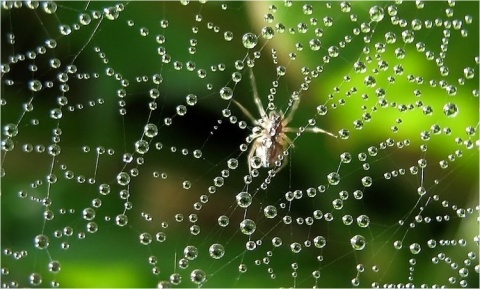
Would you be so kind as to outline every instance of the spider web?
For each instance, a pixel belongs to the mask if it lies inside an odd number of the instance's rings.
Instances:
[[[478,287],[479,268],[478,133],[478,3],[474,2],[207,2],[26,2],[2,2],[2,109],[1,280],[3,287],[332,287],[406,287],[421,286]],[[247,170],[254,126],[234,101],[242,104],[256,119],[261,117],[252,93],[257,90],[265,112],[281,111],[287,114],[299,103],[290,125],[299,131],[288,135],[293,140],[274,167]],[[333,133],[339,137],[307,132],[314,126]],[[250,83],[250,70],[256,78],[256,89]]]

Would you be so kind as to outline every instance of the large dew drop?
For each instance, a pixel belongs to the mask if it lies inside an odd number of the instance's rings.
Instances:
[[[412,243],[409,248],[412,254],[416,254],[420,253],[421,249],[421,248],[420,244],[416,243]]]
[[[236,199],[238,206],[245,208],[249,207],[252,202],[252,195],[247,192],[239,192],[241,193],[237,194]]]
[[[149,148],[149,145],[147,141],[143,140],[140,140],[135,143],[135,151],[140,154],[144,154],[148,152]]]
[[[130,182],[130,175],[128,173],[124,172],[120,172],[117,176],[117,183],[120,185],[125,186],[129,184]]]
[[[448,103],[444,105],[443,110],[444,114],[448,117],[456,117],[457,115],[459,110],[456,104],[452,103]]]
[[[113,6],[113,7],[104,8],[104,12],[105,18],[109,20],[113,20],[117,19],[119,15],[119,11],[118,11],[117,7]]]
[[[362,250],[365,248],[366,242],[365,238],[361,235],[356,235],[352,237],[350,241],[351,244],[353,249],[358,250]]]
[[[156,125],[152,123],[147,123],[149,124],[145,125],[144,130],[145,136],[151,138],[155,137],[158,133],[158,129]]]
[[[264,213],[265,217],[271,219],[276,217],[277,215],[277,211],[276,207],[272,205],[269,205],[264,208]]]
[[[250,235],[254,233],[256,229],[256,224],[253,220],[249,219],[244,219],[240,224],[240,228],[242,233],[246,235]]]
[[[116,216],[115,220],[115,224],[121,227],[126,226],[124,225],[128,224],[128,218],[127,216],[123,214],[120,214]]]
[[[49,239],[46,235],[40,234],[35,237],[34,242],[35,247],[39,249],[44,249],[48,248],[49,244]]]
[[[184,250],[184,254],[185,258],[189,260],[193,260],[197,258],[198,256],[198,251],[197,247],[190,245],[188,246],[186,246]]]
[[[375,22],[380,22],[384,17],[384,11],[382,7],[378,6],[372,6],[369,11],[370,19]]]
[[[214,258],[215,259],[219,259],[223,257],[225,253],[225,249],[224,249],[223,245],[216,243],[217,244],[212,244],[209,249],[209,253],[210,257]]]
[[[206,275],[204,271],[199,269],[196,269],[192,271],[190,275],[190,278],[192,282],[199,285],[203,284],[206,280]]]
[[[329,184],[334,185],[338,185],[340,181],[340,175],[338,173],[334,172],[331,173],[327,175],[327,179],[329,183]]]
[[[34,286],[39,286],[42,282],[42,276],[38,273],[32,273],[29,277],[30,284]]]
[[[226,100],[230,100],[233,96],[233,90],[229,87],[224,87],[220,89],[220,95],[222,99]]]
[[[250,49],[254,48],[257,44],[257,40],[258,40],[256,35],[252,33],[245,33],[242,38],[242,42],[245,48]]]

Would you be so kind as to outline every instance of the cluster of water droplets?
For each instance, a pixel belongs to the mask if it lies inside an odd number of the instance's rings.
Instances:
[[[480,270],[477,256],[480,234],[471,230],[478,222],[479,205],[452,196],[449,190],[475,187],[450,178],[463,175],[461,168],[472,164],[464,159],[478,157],[478,109],[470,104],[478,104],[478,54],[455,64],[457,42],[470,41],[478,21],[473,15],[457,13],[457,4],[449,0],[434,19],[401,13],[403,6],[421,14],[431,5],[420,1],[387,3],[316,2],[301,4],[288,0],[283,3],[251,3],[250,10],[262,11],[257,29],[239,32],[232,23],[213,17],[211,10],[227,20],[240,10],[233,4],[180,1],[163,8],[167,16],[155,16],[155,25],[127,12],[137,4],[106,4],[69,9],[54,2],[2,2],[2,11],[14,18],[17,11],[29,11],[39,19],[73,12],[75,20],[61,24],[58,16],[54,32],[42,21],[37,28],[46,32],[42,44],[18,52],[16,27],[1,27],[7,43],[2,48],[2,158],[1,176],[6,185],[1,203],[26,209],[29,214],[11,212],[1,221],[15,225],[15,217],[41,216],[27,244],[12,244],[2,235],[2,287],[59,286],[64,259],[79,241],[96,246],[90,235],[105,236],[112,226],[132,238],[149,269],[148,275],[159,288],[174,286],[201,286],[248,283],[249,273],[262,276],[260,283],[287,286],[471,286]],[[294,115],[295,130],[272,168],[262,168],[261,157],[249,151],[262,131],[258,123],[235,105],[234,101],[254,110],[247,112],[260,119],[261,107],[266,111],[293,111],[299,101],[312,109]],[[111,23],[132,36],[134,45],[153,47],[151,67],[139,69],[122,66],[123,48],[132,44],[125,38],[115,50],[102,42]],[[298,151],[327,160],[323,166],[308,163],[299,167],[315,177],[303,183],[296,181],[294,143]],[[424,229],[450,225],[455,220],[461,234],[417,236]],[[383,219],[380,193],[396,195],[406,205],[384,204],[393,214]],[[119,135],[108,135],[109,126],[88,120],[98,114],[112,117],[106,120],[122,127]],[[447,278],[426,278],[415,272],[448,265]],[[300,141],[310,132],[319,132],[327,126],[336,138],[316,133],[314,150]],[[230,137],[226,130],[248,136],[223,152],[222,147]],[[344,280],[328,283],[322,277],[345,268]],[[206,128],[199,140],[186,141],[196,130],[184,131],[186,126]],[[45,264],[25,267],[20,260],[31,260],[32,255],[42,256]],[[189,14],[186,29],[175,19],[178,9]],[[231,56],[208,57],[218,49],[230,51]],[[86,70],[80,59],[87,54],[94,65]],[[77,42],[66,58],[59,48]],[[388,261],[378,257],[383,254],[409,256]],[[401,280],[385,278],[390,270],[398,270]],[[427,40],[430,33],[440,40],[433,45]],[[297,77],[294,84],[287,84],[286,76]],[[18,171],[24,169],[21,181],[15,178]],[[329,71],[345,61],[342,70]],[[261,105],[252,95],[258,89]],[[180,42],[184,56],[172,42]],[[142,49],[135,56],[142,65]],[[295,165],[282,167],[289,159]],[[31,157],[36,171],[29,169]],[[205,114],[213,111],[213,121]],[[186,36],[179,41],[174,34]]]

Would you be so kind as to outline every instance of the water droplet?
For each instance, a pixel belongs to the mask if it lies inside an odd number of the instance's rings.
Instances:
[[[250,235],[254,233],[256,229],[256,224],[253,220],[249,219],[244,219],[240,224],[240,229],[242,233],[246,235]]]
[[[233,32],[229,31],[225,31],[227,32],[224,32],[224,38],[226,41],[230,41],[232,40],[234,35]]]
[[[286,67],[281,65],[278,65],[276,69],[278,77],[279,76],[284,76],[286,73]]]
[[[50,117],[53,119],[61,119],[63,115],[63,114],[60,108],[55,108],[50,111]]]
[[[323,24],[327,27],[331,27],[333,25],[334,21],[332,17],[326,16],[321,20],[323,20]]]
[[[192,271],[190,275],[190,280],[194,283],[200,285],[204,283],[207,280],[206,275],[204,271],[199,269],[196,269]]]
[[[8,124],[3,127],[4,134],[8,137],[15,137],[18,133],[18,129],[17,125],[13,124]]]
[[[339,132],[339,137],[342,139],[348,139],[350,135],[350,133],[348,129],[341,129]]]
[[[187,94],[186,101],[187,105],[194,106],[197,102],[197,96],[194,94],[189,94],[188,96]]]
[[[471,79],[474,78],[475,74],[474,68],[468,67],[464,69],[464,74],[467,79]]]
[[[124,225],[128,224],[128,218],[127,216],[123,214],[120,214],[116,216],[115,221],[116,225],[120,226],[121,227],[126,226]]]
[[[301,244],[297,242],[294,242],[290,244],[290,248],[293,253],[300,253],[302,249],[302,248]]]
[[[366,176],[362,178],[361,181],[363,186],[366,187],[370,187],[372,185],[373,181],[371,177],[367,176]]]
[[[69,25],[60,25],[59,28],[61,34],[66,36],[69,35],[72,31]]]
[[[372,76],[366,76],[364,80],[364,84],[368,87],[375,87],[376,85],[376,79]]]
[[[90,15],[89,15],[85,13],[81,13],[79,16],[79,20],[80,24],[85,25],[86,25],[90,24],[91,20],[91,19]]]
[[[271,219],[276,217],[277,215],[277,211],[276,207],[272,205],[269,205],[264,208],[264,213],[265,217]]]
[[[365,248],[366,242],[365,238],[361,235],[356,235],[352,237],[350,241],[351,244],[353,249],[356,250],[362,250]]]
[[[365,73],[366,71],[366,67],[365,63],[361,62],[362,61],[358,61],[354,63],[354,68],[355,72],[360,73]]]
[[[191,187],[191,182],[189,181],[184,181],[182,184],[183,188],[186,189],[190,189]]]
[[[246,208],[250,206],[252,202],[252,195],[247,192],[240,192],[240,193],[236,195],[236,201],[239,207]]]
[[[36,248],[40,249],[44,249],[48,248],[49,244],[49,239],[46,235],[42,234],[38,235],[34,238],[34,244]]]
[[[229,87],[224,87],[220,89],[220,95],[222,99],[226,100],[230,100],[233,96],[233,90]]]
[[[397,240],[396,242],[395,240],[394,244],[393,242],[394,248],[398,250],[402,248],[402,241]]]
[[[176,111],[179,116],[184,116],[187,112],[187,107],[184,105],[179,105],[176,107]]]
[[[104,12],[103,10],[105,17],[109,20],[114,20],[118,18],[119,14],[119,12],[116,6],[114,6],[110,7],[104,8]]]
[[[320,248],[321,248],[325,247],[326,243],[327,243],[325,237],[321,236],[316,236],[313,241],[314,241],[314,243],[315,247]]]
[[[456,104],[452,103],[448,103],[444,105],[443,110],[444,114],[448,117],[456,117],[459,111],[459,110]]]
[[[382,7],[376,5],[372,7],[369,10],[370,19],[375,22],[380,22],[384,17],[384,11]]]
[[[158,89],[154,88],[152,89],[150,89],[149,94],[152,99],[155,99],[159,97],[160,95],[160,93]]]
[[[221,227],[225,227],[228,226],[229,222],[229,218],[227,216],[223,215],[218,218],[218,223]]]
[[[95,217],[95,210],[92,208],[85,208],[82,213],[83,218],[86,220],[90,221],[94,219]]]
[[[330,57],[337,57],[339,55],[340,49],[336,46],[332,46],[328,48],[328,53]]]
[[[227,162],[228,168],[232,169],[236,169],[238,166],[238,160],[233,158],[229,159]]]
[[[198,159],[202,157],[202,151],[198,149],[197,149],[193,151],[193,156]]]
[[[151,123],[147,123],[149,124],[145,125],[144,130],[145,136],[151,138],[155,137],[158,133],[158,129],[156,125]]]
[[[38,273],[32,273],[29,277],[30,284],[34,286],[39,286],[42,282],[42,276]]]
[[[223,245],[216,243],[217,244],[212,244],[209,249],[210,258],[211,257],[215,259],[219,259],[223,257],[225,253],[225,249],[224,249]]]
[[[48,270],[53,273],[58,273],[61,269],[61,265],[59,261],[53,260],[49,262],[48,266]]]
[[[257,40],[258,40],[256,35],[252,33],[245,33],[242,38],[242,42],[245,48],[250,49],[254,48],[257,44]]]
[[[370,222],[369,217],[366,215],[361,215],[357,217],[357,223],[359,227],[364,228],[368,227]]]
[[[155,237],[158,242],[163,242],[165,241],[167,236],[166,235],[164,232],[159,232],[157,233],[156,233]]]
[[[151,234],[147,233],[141,233],[139,236],[139,240],[142,245],[147,245],[151,243],[153,239],[152,238]]]
[[[420,253],[421,249],[421,248],[420,244],[416,243],[412,243],[409,248],[412,254],[416,254]]]
[[[57,10],[57,4],[55,2],[51,1],[47,1],[42,3],[42,7],[45,12],[45,13],[50,14],[54,14]]]
[[[314,38],[309,41],[309,44],[312,51],[318,51],[321,47],[321,42],[318,38]]]
[[[343,2],[340,3],[340,7],[342,12],[347,13],[351,11],[351,3],[343,1]]]
[[[404,30],[402,33],[402,37],[404,42],[407,43],[412,43],[414,40],[414,32],[411,30]]]
[[[140,154],[144,154],[148,152],[149,148],[149,145],[147,141],[145,140],[140,140],[135,143],[135,151]]]
[[[117,183],[120,185],[125,186],[129,184],[130,182],[130,175],[128,173],[124,172],[120,172],[117,176]]]
[[[222,187],[224,183],[224,178],[220,177],[215,177],[214,180],[214,185],[217,187]]]
[[[30,81],[29,82],[29,89],[32,91],[37,92],[41,90],[42,88],[42,83],[38,80],[32,80]]]
[[[98,224],[94,222],[88,222],[86,226],[87,232],[92,233],[94,233],[98,231]],[[79,237],[80,239],[80,236]]]
[[[334,185],[338,185],[340,181],[340,175],[338,173],[334,172],[327,174],[327,179],[329,183],[329,184]]]
[[[198,251],[197,247],[190,245],[189,245],[184,248],[184,257],[189,260],[193,260],[197,258],[198,256]]]
[[[273,28],[268,26],[264,27],[263,27],[261,31],[261,34],[263,38],[268,40],[273,38],[275,32]],[[245,43],[244,44],[245,46]]]
[[[325,114],[329,111],[328,110],[327,106],[323,105],[319,105],[318,107],[317,105],[317,113],[320,115],[327,115]]]

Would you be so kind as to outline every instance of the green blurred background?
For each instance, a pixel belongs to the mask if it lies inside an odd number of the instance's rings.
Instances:
[[[451,28],[444,62],[451,72],[445,76],[440,75],[438,63],[425,57],[414,45],[419,41],[439,56],[444,27],[415,30],[415,43],[404,44],[401,34],[407,28],[391,24],[387,10],[393,2],[351,2],[351,12],[341,12],[340,2],[309,2],[314,13],[304,13],[304,4],[295,2],[288,8],[281,2],[215,2],[182,4],[178,2],[123,2],[124,9],[114,21],[94,19],[77,31],[74,24],[82,13],[93,15],[116,3],[114,2],[58,2],[55,14],[46,14],[41,3],[37,9],[6,7],[2,10],[2,64],[9,63],[13,57],[35,51],[49,39],[56,39],[57,46],[36,57],[9,64],[10,71],[1,75],[16,82],[12,87],[2,82],[2,125],[18,122],[19,134],[14,138],[15,150],[2,153],[2,284],[29,286],[29,278],[35,271],[43,276],[42,287],[58,284],[63,287],[150,287],[167,278],[175,270],[183,275],[182,287],[192,287],[188,274],[199,267],[209,274],[205,287],[232,286],[245,287],[314,286],[311,270],[318,269],[318,249],[304,247],[300,254],[291,253],[289,244],[322,235],[327,239],[318,287],[348,287],[356,273],[356,264],[365,264],[366,272],[360,275],[360,287],[370,287],[373,281],[408,284],[410,258],[415,257],[414,283],[449,285],[446,278],[457,271],[445,262],[434,266],[431,259],[441,251],[460,264],[468,251],[479,252],[473,238],[478,233],[478,135],[467,136],[464,132],[469,125],[478,129],[478,75],[458,86],[465,67],[478,68],[478,2],[457,2],[452,8],[445,2],[427,2],[422,10],[410,1],[398,6],[398,18],[410,27],[412,21],[465,19],[470,14],[474,21],[467,25],[468,37],[462,37],[459,30]],[[290,96],[304,80],[301,70],[307,66],[311,71],[322,65],[323,71],[301,95],[301,102],[291,127],[305,126],[312,117],[319,127],[336,133],[343,129],[351,131],[349,139],[335,139],[325,135],[303,134],[295,140],[295,148],[290,151],[289,165],[274,177],[266,190],[256,190],[267,175],[265,170],[247,187],[243,180],[247,173],[246,154],[238,148],[250,131],[222,116],[222,110],[229,108],[233,115],[251,125],[238,108],[217,96],[221,86],[234,87],[234,97],[257,117],[247,70],[242,68],[243,80],[235,85],[231,79],[235,62],[261,49],[261,57],[255,60],[254,72],[259,93],[265,106],[273,81],[279,80],[274,102],[278,109],[287,110]],[[316,196],[293,202],[289,209],[279,209],[279,216],[307,217],[316,209],[334,213],[335,221],[304,225],[282,225],[280,218],[269,220],[262,217],[264,205],[274,204],[279,208],[286,192],[327,185],[326,175],[338,169],[340,155],[344,152],[351,152],[354,161],[340,166],[341,183]],[[242,189],[256,195],[247,215],[258,223],[252,239],[267,244],[243,255],[248,238],[237,230],[245,211],[236,208],[235,197]],[[159,131],[141,165],[122,163],[122,154],[133,152],[147,122],[157,124]],[[268,41],[259,36],[258,45],[249,52],[241,43],[242,35],[248,31],[259,35],[264,26],[274,26],[282,22],[287,30]],[[56,126],[61,128],[61,153],[54,161],[48,153],[24,153],[23,144],[50,146]],[[439,195],[440,202],[418,200],[417,188],[422,175],[411,175],[408,170],[422,158],[429,162],[422,178],[430,196]],[[395,145],[368,157],[369,170],[365,170],[357,155],[390,138],[397,142],[408,139],[411,145],[401,148]],[[80,73],[88,73],[89,79],[68,78],[69,92],[62,93],[57,73],[73,61]],[[398,227],[397,220],[405,218],[407,225],[419,211],[419,206],[425,206],[424,217],[450,216],[450,221],[419,223],[416,228]],[[239,166],[213,194],[208,191],[231,158],[238,158]],[[201,253],[185,270],[174,267],[188,244],[196,245]],[[120,198],[122,187],[115,182],[120,170],[135,174],[137,168],[140,175],[131,179],[129,200]],[[341,216],[367,214],[372,222],[367,230],[344,225]],[[157,110],[150,114],[149,106],[153,74],[162,74]],[[429,141],[420,140],[421,131],[429,131],[433,124],[451,128],[452,135],[433,135]],[[429,240],[468,240],[468,247],[446,246],[429,249],[425,243]],[[48,116],[62,94],[69,102],[60,122]],[[94,221],[99,227],[97,233],[88,233],[89,220],[82,217],[83,208],[94,207],[99,202]],[[185,104],[185,96],[195,93],[199,101],[183,116],[175,116],[178,105]],[[139,243],[139,234],[167,233],[167,242],[153,241],[148,247]],[[360,24],[370,22],[369,10],[374,4],[384,8],[384,20],[365,27]],[[367,237],[367,250],[353,251],[348,240],[359,232]],[[223,243],[227,253],[221,260],[213,260],[206,252],[214,242]],[[53,88],[34,93],[27,88],[31,79],[54,82]],[[35,250],[32,239],[42,232],[51,238],[48,250]],[[430,79],[457,85],[456,96],[449,96],[440,85],[431,88]],[[468,287],[478,287],[477,257],[469,268]],[[269,264],[265,263],[273,236],[281,236],[285,244],[274,251]],[[460,108],[457,118],[447,118],[442,111],[446,102],[453,102]],[[343,190],[351,194],[341,210],[332,210],[332,203]],[[55,219],[43,222],[45,207],[40,204],[48,194]],[[419,100],[433,109],[433,115],[424,114],[421,107],[399,112],[401,104],[417,106]],[[202,232],[197,236],[190,234],[190,214],[197,214]],[[381,51],[376,44],[385,42],[385,32],[396,33],[397,41]],[[114,224],[115,217],[127,207],[129,222],[124,228]],[[386,90],[388,107],[379,107],[375,92],[379,87]],[[442,171],[437,163],[462,150],[463,154]],[[321,32],[322,49],[312,52],[307,42]],[[367,111],[373,118],[357,131],[352,124]],[[459,218],[452,205],[476,210],[465,218]],[[57,275],[48,271],[48,262],[57,259],[63,267]],[[422,243],[422,254],[413,256],[407,247],[412,242]],[[357,60],[366,62],[367,73],[355,73],[352,66]],[[228,228],[218,228],[217,219],[222,214],[231,216]],[[454,140],[460,136],[477,142],[471,150]],[[35,109],[22,117],[22,105],[32,98]],[[375,180],[372,187],[362,188],[361,179],[368,174]],[[112,187],[109,195],[99,195],[98,185],[106,183]],[[376,87],[365,87],[364,80],[367,75],[373,75],[377,82]],[[404,176],[386,180],[383,174],[407,170]],[[59,32],[59,24],[69,24],[73,32],[66,36]],[[203,194],[210,198],[199,210],[192,208]],[[330,46],[340,47],[339,56],[326,58]],[[324,116],[317,115],[317,106],[325,103],[330,111]],[[275,70],[279,64],[287,67],[286,76],[278,78]],[[59,180],[49,187],[45,178],[53,171]],[[49,63],[54,57],[62,61],[61,69],[52,69]],[[172,57],[171,63],[162,62],[159,47]],[[351,193],[358,189],[365,191],[363,200],[355,200]],[[404,249],[394,250],[392,243],[404,238]],[[248,264],[248,271],[242,275],[237,268],[241,262]],[[401,63],[404,75],[395,75],[392,68]],[[310,27],[307,33],[299,32],[298,23],[305,23]],[[292,265],[299,263],[298,278],[292,278]],[[405,49],[406,58],[394,56],[397,48]],[[106,149],[97,164],[97,150],[100,146]],[[269,9],[275,19],[271,24],[265,22]],[[15,33],[15,44],[8,44],[8,33]],[[388,70],[379,69],[380,59],[388,63]],[[194,149],[202,149],[202,158],[193,157]],[[408,76],[424,78],[424,82],[408,81]],[[184,67],[177,71],[172,64],[179,60]],[[173,117],[173,125],[164,125],[165,117]],[[188,180],[193,187],[186,191],[181,185]],[[228,30],[235,36],[227,42],[224,35]],[[192,72],[186,68],[188,60],[196,65]],[[381,272],[375,275],[370,268],[375,263]],[[198,69],[206,70],[206,78],[198,77]],[[182,222],[174,221],[179,212],[186,219]],[[157,264],[149,264],[150,255],[158,258]],[[164,35],[166,43],[159,43],[156,35]],[[278,65],[272,59],[272,49],[276,50]],[[160,150],[152,149],[157,141],[164,147]],[[128,111],[124,117],[119,112],[122,105]],[[452,17],[445,16],[449,7],[454,12]],[[426,153],[420,150],[421,143],[428,146]],[[148,35],[141,36],[142,27],[148,29]],[[296,49],[295,43],[303,43],[304,49]],[[39,66],[37,71],[31,72],[31,64]],[[74,173],[73,179],[65,178],[69,171]],[[296,60],[289,60],[292,52],[297,54]],[[355,36],[354,28],[365,30]],[[277,277],[272,281],[268,267]],[[415,89],[421,90],[421,96],[414,96]],[[161,273],[151,273],[156,265]],[[168,20],[168,26],[162,27],[162,20]],[[15,253],[26,255],[15,260]],[[123,88],[126,98],[119,98]],[[333,20],[333,27],[324,24]]]

